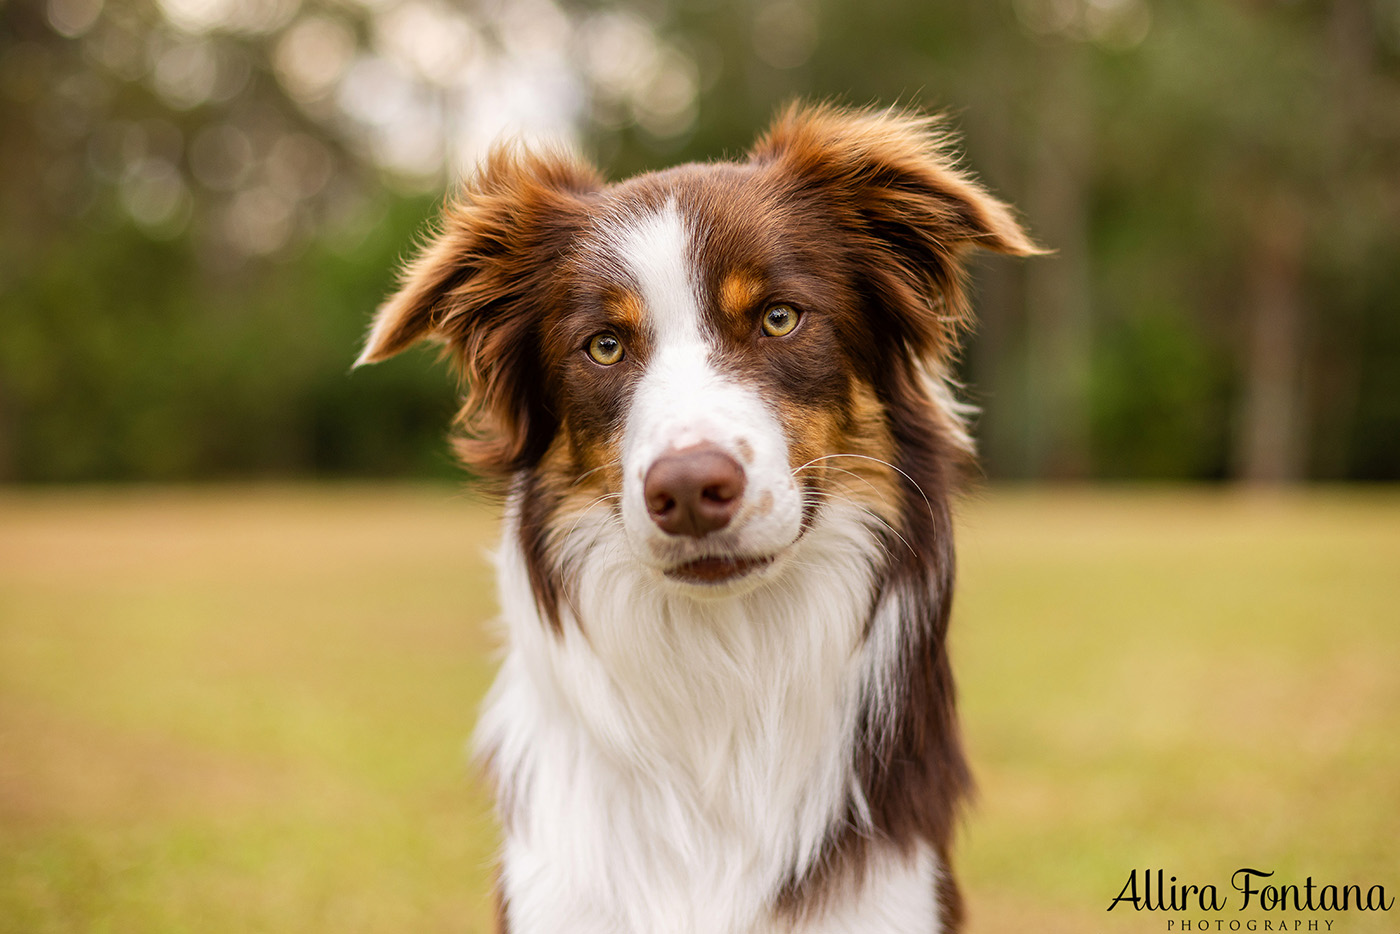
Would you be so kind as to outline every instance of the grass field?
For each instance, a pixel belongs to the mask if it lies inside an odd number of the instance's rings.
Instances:
[[[449,488],[313,488],[0,492],[0,932],[487,932],[494,830],[486,799],[466,768],[465,741],[493,666],[493,588],[482,556],[495,534],[491,511]],[[968,739],[982,794],[964,829],[957,855],[970,902],[971,932],[1168,932],[1167,920],[1272,920],[1332,920],[1341,934],[1400,931],[1400,905],[1388,912],[1240,913],[1228,879],[1241,865],[1274,871],[1281,881],[1377,885],[1400,897],[1400,493],[1330,491],[1274,497],[1188,491],[992,491],[961,508],[961,580],[953,641]],[[1232,896],[1221,913],[1104,911],[1134,869],[1157,869]]]

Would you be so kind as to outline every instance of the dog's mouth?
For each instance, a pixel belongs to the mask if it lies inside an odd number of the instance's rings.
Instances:
[[[674,580],[695,584],[719,584],[736,580],[770,564],[773,560],[773,556],[749,557],[708,556],[693,560],[671,567],[665,571],[666,576]]]

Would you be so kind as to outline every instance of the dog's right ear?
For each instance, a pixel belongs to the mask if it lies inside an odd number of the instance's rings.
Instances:
[[[356,366],[383,361],[425,338],[441,341],[456,350],[481,323],[481,315],[501,312],[501,304],[528,291],[529,279],[541,270],[537,261],[559,255],[576,229],[587,196],[603,186],[597,170],[577,158],[556,153],[523,152],[499,146],[490,153],[475,176],[445,208],[438,227],[425,247],[402,268],[399,290],[379,308]]]
[[[458,447],[468,465],[483,472],[501,474],[520,468],[538,455],[539,440],[553,432],[542,402],[538,376],[538,330],[558,281],[557,270],[586,219],[588,198],[604,184],[596,170],[575,157],[554,153],[535,153],[500,147],[491,152],[476,175],[446,207],[431,239],[402,270],[399,289],[379,308],[356,366],[383,361],[423,339],[442,343],[467,380],[467,400],[459,419],[469,434]]]

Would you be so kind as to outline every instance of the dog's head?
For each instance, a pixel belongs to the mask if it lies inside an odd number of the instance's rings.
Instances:
[[[622,528],[631,554],[667,585],[713,596],[751,587],[777,567],[832,501],[856,506],[884,534],[909,535],[922,478],[968,450],[967,438],[943,376],[967,313],[962,264],[973,247],[1020,255],[1036,251],[1008,209],[957,168],[935,120],[890,112],[795,106],[782,115],[744,161],[686,165],[606,186],[594,169],[569,156],[498,149],[444,214],[439,230],[404,272],[401,289],[378,312],[360,363],[380,361],[425,338],[443,343],[464,374],[467,387],[459,452],[470,468],[527,485],[542,549],[557,548],[587,512],[599,510]]]

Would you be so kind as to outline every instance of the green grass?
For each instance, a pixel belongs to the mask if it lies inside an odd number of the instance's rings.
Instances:
[[[482,555],[495,536],[491,511],[448,488],[313,487],[0,493],[0,932],[488,932],[494,830],[486,797],[466,766],[465,742],[493,666],[493,585]],[[1176,914],[1104,912],[1132,868],[1163,868],[1189,882],[1223,885],[1240,865],[1276,870],[1285,881],[1380,884],[1400,896],[1400,494],[1383,490],[1256,497],[1196,491],[992,491],[964,504],[954,645],[967,737],[982,792],[957,849],[972,916],[970,931],[1161,932]],[[1357,934],[1400,931],[1400,906],[1386,914],[1334,914],[1334,931]]]

